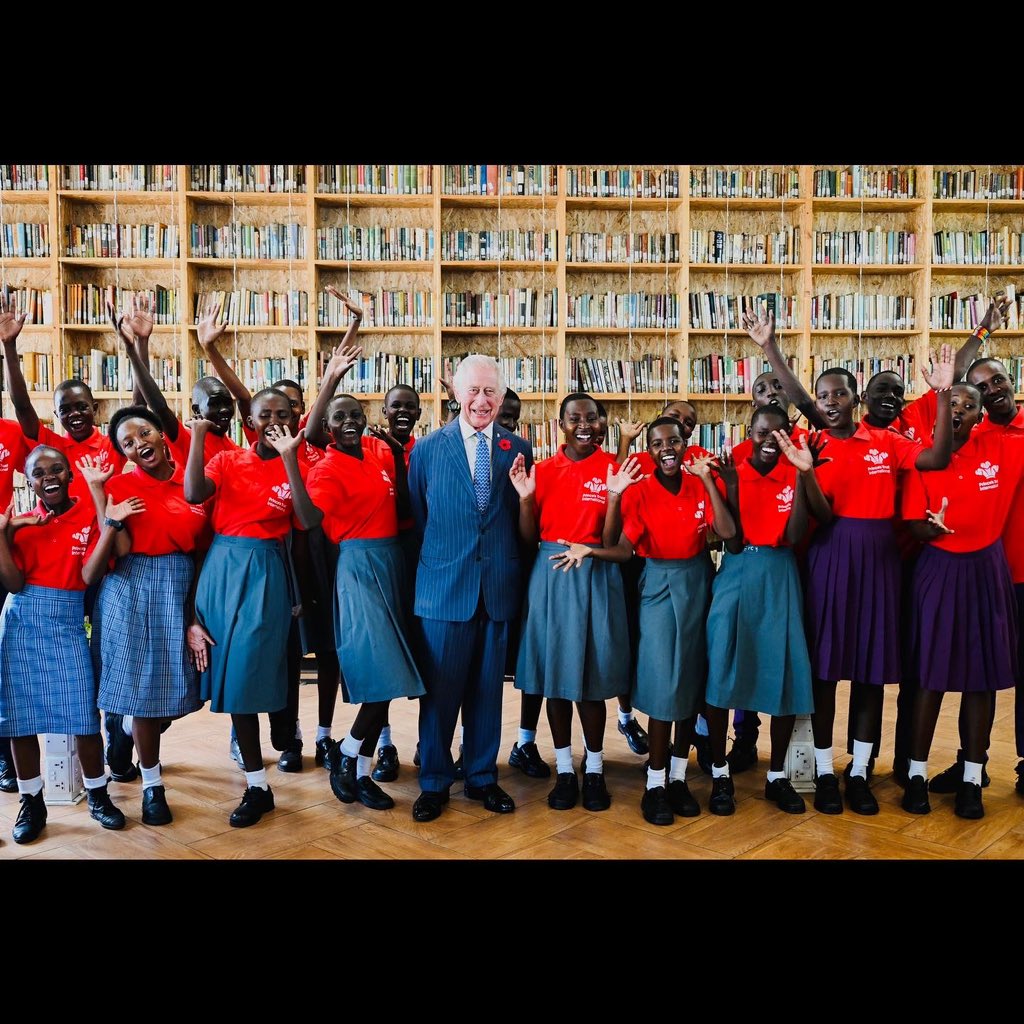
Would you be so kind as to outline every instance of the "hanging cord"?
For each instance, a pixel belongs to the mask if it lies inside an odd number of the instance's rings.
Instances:
[[[986,191],[986,240],[984,264],[984,291],[983,302],[987,308],[989,301],[989,269],[992,257],[991,248],[992,244],[991,221],[992,183],[992,165],[988,164],[988,181]]]
[[[291,237],[293,211],[292,200],[292,192],[288,190],[288,221],[284,235],[284,239],[288,262],[288,294],[286,302],[286,309],[288,320],[288,338],[289,342],[288,359],[288,368],[291,372],[294,358],[294,322],[297,317],[293,315],[291,304],[293,289],[293,249]],[[296,363],[294,377],[299,378],[298,369]],[[299,301],[296,295],[296,315],[298,312]]]
[[[670,356],[669,335],[670,304],[669,295],[670,280],[669,265],[671,257],[669,204],[668,187],[669,168],[665,166],[663,174],[663,192],[665,201],[664,214],[664,283],[665,305],[664,330],[664,359],[662,375],[662,386],[668,402],[671,391],[676,390],[671,387],[671,371],[672,361]],[[631,247],[636,246],[632,238],[630,242]]]
[[[791,247],[787,245],[787,252],[780,254],[779,281],[779,298],[776,305],[781,308],[786,301],[785,288],[784,268],[783,264],[788,261],[791,266],[796,262],[796,244],[795,240]],[[784,165],[780,177],[780,239],[788,239],[788,232],[785,217],[785,203],[787,187],[785,179],[788,173],[788,165]],[[785,328],[779,324],[777,319],[776,327],[780,350],[784,353],[786,351],[783,341]],[[790,310],[792,316],[792,306]]]
[[[124,305],[121,294],[119,266],[121,244],[118,201],[120,172],[119,165],[113,165],[113,188],[114,229],[115,292],[114,301],[114,309],[123,309]],[[120,353],[121,346],[115,337],[118,371],[118,386],[115,390],[122,392],[126,390],[120,387],[121,383],[126,381],[124,370],[125,359]],[[93,386],[97,386],[97,382],[92,381]],[[98,384],[102,388],[102,379]]]
[[[722,394],[723,405],[722,448],[731,449],[731,433],[729,421],[728,404],[727,370],[729,355],[729,335],[730,313],[729,309],[730,285],[730,276],[729,272],[731,239],[730,232],[730,206],[731,190],[728,186],[729,169],[726,165],[725,214],[725,226],[723,252],[725,268],[724,299],[724,327],[722,365],[720,385]]]
[[[0,297],[6,302],[7,279],[5,233],[6,216],[4,195],[6,190],[0,186]],[[0,418],[4,417],[5,412],[4,407],[6,389],[5,384],[6,379],[4,375],[0,380]],[[18,315],[17,305],[12,305],[10,310],[14,315]],[[0,353],[0,375],[4,369],[2,365],[3,360],[2,353]]]
[[[627,344],[627,363],[631,361],[633,350],[633,343],[632,334],[634,317],[633,312],[633,261],[634,255],[631,242],[627,260],[628,296],[626,312],[628,333]],[[633,230],[633,213],[634,177],[633,165],[631,163],[629,170],[628,197],[629,201],[628,212],[628,235],[632,240]],[[631,373],[623,373],[627,400],[627,419],[632,422],[632,386]]]
[[[542,267],[541,290],[538,306],[540,311],[541,327],[541,363],[538,372],[535,376],[541,392],[542,414],[541,424],[545,424],[546,408],[545,396],[546,392],[546,338],[547,318],[545,314],[546,268],[547,259],[546,250],[546,212],[547,172],[546,165],[540,165],[541,171],[541,208],[542,212],[540,246],[540,251]]]
[[[861,181],[860,194],[860,226],[858,241],[861,251],[857,254],[858,262],[858,303],[854,313],[857,330],[858,344],[857,365],[861,376],[860,391],[863,392],[869,378],[863,357],[864,296],[863,287],[864,265],[866,257],[866,240],[864,232],[864,218],[865,214],[863,181]]]

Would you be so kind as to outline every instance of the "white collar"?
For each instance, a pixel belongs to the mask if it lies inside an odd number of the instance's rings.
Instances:
[[[464,442],[477,433],[477,430],[463,418],[460,415],[459,422],[461,433]],[[493,437],[494,420],[493,420],[482,431],[490,441]]]

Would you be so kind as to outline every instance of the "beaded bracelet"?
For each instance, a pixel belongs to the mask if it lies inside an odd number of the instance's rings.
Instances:
[[[980,326],[974,331],[973,336],[979,339],[984,344],[990,336],[992,332],[988,329]]]

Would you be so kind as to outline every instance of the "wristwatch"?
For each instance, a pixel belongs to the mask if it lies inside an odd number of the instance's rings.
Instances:
[[[104,520],[104,525],[111,527],[116,531],[120,532],[126,527],[123,521],[112,519],[107,516]]]
[[[461,411],[461,405],[456,398],[452,398],[447,401],[447,407],[449,411],[456,414]]]

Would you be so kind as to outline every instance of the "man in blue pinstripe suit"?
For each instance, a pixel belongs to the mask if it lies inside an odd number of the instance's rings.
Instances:
[[[421,539],[414,608],[419,627],[421,669],[428,693],[420,701],[420,796],[412,808],[415,821],[429,821],[439,817],[455,776],[451,748],[455,726],[461,707],[466,795],[498,814],[514,811],[514,800],[497,785],[497,757],[500,739],[502,693],[509,622],[520,614],[522,591],[518,533],[520,499],[508,475],[519,455],[528,471],[533,459],[528,443],[494,423],[507,388],[498,363],[488,356],[470,355],[461,362],[452,382],[461,409],[457,420],[417,442],[410,457],[409,483],[413,512]]]

